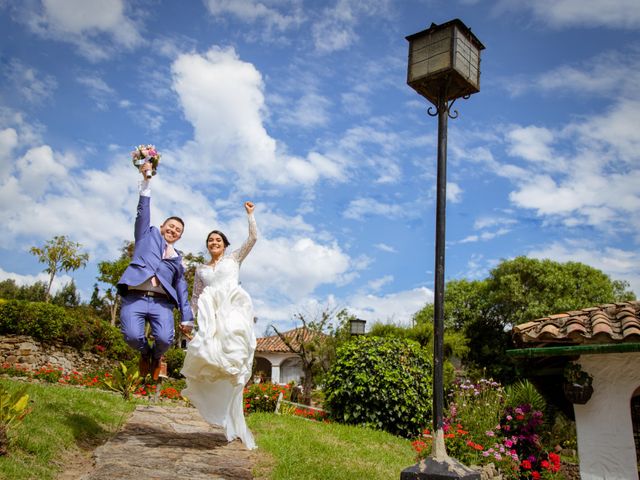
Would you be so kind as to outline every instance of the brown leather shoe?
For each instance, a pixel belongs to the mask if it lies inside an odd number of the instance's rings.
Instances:
[[[150,366],[150,356],[141,354],[139,362],[138,367],[139,376],[143,379],[149,374]]]
[[[151,363],[151,370],[152,380],[157,381],[161,374],[162,366],[164,358],[164,357],[157,358],[153,357]],[[165,378],[166,376],[166,362],[165,364]]]

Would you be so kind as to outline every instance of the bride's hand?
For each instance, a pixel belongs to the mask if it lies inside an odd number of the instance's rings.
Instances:
[[[247,213],[247,214],[251,214],[254,210],[255,207],[253,203],[249,201],[245,202],[244,206]]]

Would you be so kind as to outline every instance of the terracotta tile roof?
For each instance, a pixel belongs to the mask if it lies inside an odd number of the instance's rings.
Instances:
[[[258,338],[257,341],[256,352],[291,352],[291,351],[277,334],[272,336]],[[294,348],[298,347],[299,343],[296,339],[302,334],[302,339],[305,343],[311,340],[315,334],[304,326],[284,332],[280,332],[288,339],[290,339],[291,343]]]
[[[632,301],[623,303],[609,304],[549,316],[518,325],[513,330],[514,340],[520,344],[587,344],[610,343],[640,342],[640,301]]]

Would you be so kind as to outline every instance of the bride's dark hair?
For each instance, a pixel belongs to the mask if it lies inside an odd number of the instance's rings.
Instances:
[[[222,238],[225,248],[229,246],[230,244],[225,234],[218,230],[213,230],[207,235],[206,240],[206,244],[207,246],[208,242],[209,239],[212,234],[217,234]]]

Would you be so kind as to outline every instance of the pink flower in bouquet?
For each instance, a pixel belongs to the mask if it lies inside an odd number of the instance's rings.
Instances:
[[[139,145],[135,150],[131,152],[133,165],[139,169],[141,165],[149,161],[152,165],[152,175],[155,175],[157,172],[157,167],[159,163],[161,155],[156,149],[154,145]]]

